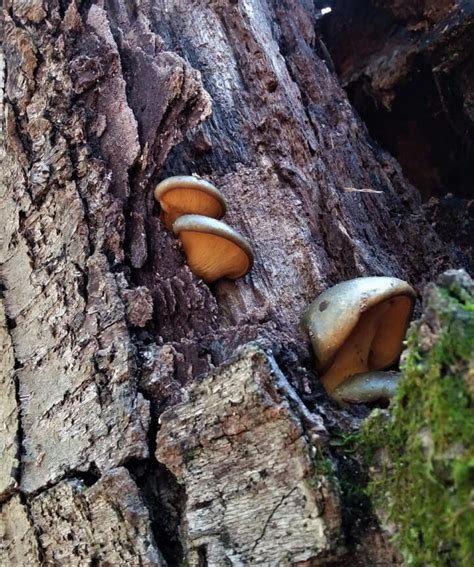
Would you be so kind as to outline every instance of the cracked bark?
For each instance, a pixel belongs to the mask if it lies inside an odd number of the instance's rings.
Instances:
[[[331,283],[360,275],[394,275],[410,280],[417,288],[456,261],[424,218],[416,190],[405,180],[397,163],[372,142],[325,63],[319,58],[313,4],[305,1],[194,2],[191,10],[182,2],[68,2],[6,1],[2,17],[1,88],[1,281],[5,318],[0,327],[0,347],[4,356],[0,413],[8,425],[1,430],[0,490],[3,563],[58,564],[111,563],[180,564],[183,546],[190,562],[217,564],[226,556],[242,562],[306,562],[335,564],[350,553],[354,562],[384,558],[393,551],[372,520],[350,534],[343,523],[344,505],[314,459],[335,424],[351,429],[359,418],[335,409],[322,392],[312,368],[309,345],[296,326],[302,308]],[[174,173],[197,173],[214,181],[229,201],[228,222],[246,235],[257,252],[253,273],[237,282],[221,281],[209,287],[190,274],[177,241],[162,225],[151,192],[161,178]],[[243,489],[245,507],[222,476],[220,494],[213,494],[209,505],[190,512],[191,497],[216,488],[213,480],[200,483],[190,469],[177,464],[180,411],[193,415],[192,395],[205,412],[222,415],[238,428],[226,408],[238,384],[245,384],[242,419],[249,422],[249,435],[223,435],[239,488],[239,474],[253,476],[245,456],[248,450],[265,465],[274,462],[273,485],[263,480],[255,499]],[[217,507],[222,522],[202,535],[199,514]],[[220,453],[207,449],[191,456],[188,465],[205,455],[211,479]],[[253,341],[259,346],[247,347],[239,362],[227,362],[237,347]],[[221,394],[213,396],[197,378],[218,382]],[[300,522],[302,510],[308,515],[308,524],[295,532],[288,522]],[[382,193],[346,193],[346,187],[370,187]],[[294,461],[281,443],[280,433],[289,440]],[[192,429],[185,441],[194,444],[198,432]],[[181,489],[164,465],[184,483]],[[258,369],[247,370],[256,357]]]
[[[246,346],[235,359],[189,389],[189,401],[169,410],[162,415],[157,444],[157,457],[186,485],[185,537],[188,547],[186,556],[192,565],[199,564],[199,549],[205,548],[209,565],[220,565],[229,561],[239,564],[275,564],[286,557],[293,563],[309,560],[313,557],[327,558],[335,553],[341,533],[338,495],[326,478],[318,472],[316,457],[321,438],[313,432],[312,445],[297,409],[292,409],[286,395],[287,390],[281,388],[270,356],[257,346]],[[322,419],[317,431],[325,433]]]

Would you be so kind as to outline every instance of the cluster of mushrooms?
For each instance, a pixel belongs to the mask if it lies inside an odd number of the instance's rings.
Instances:
[[[403,346],[403,341],[415,304],[415,292],[409,284],[399,279],[390,277],[362,277],[337,284],[319,295],[304,313],[301,322],[303,330],[309,334],[315,354],[316,366],[324,386],[329,395],[341,404],[391,401],[400,379],[400,373],[389,370],[398,362]],[[211,183],[193,176],[173,176],[159,183],[154,192],[155,199],[160,203],[162,221],[180,239],[191,271],[207,283],[211,283],[223,277],[234,279],[244,276],[252,267],[254,258],[250,244],[244,237],[220,220],[226,214],[226,204],[222,193]]]
[[[389,402],[395,393],[401,374],[390,370],[397,363],[403,348],[403,341],[414,308],[415,292],[409,284],[397,278],[387,277],[362,277],[340,283],[320,294],[304,313],[301,322],[302,329],[309,334],[315,355],[316,367],[320,374],[323,385],[330,396],[343,405],[353,403]]]
[[[154,192],[154,196],[161,206],[161,218],[164,223],[181,241],[191,271],[207,283],[211,283],[223,277],[234,279],[244,276],[252,267],[254,258],[252,248],[246,239],[225,223],[219,220],[226,214],[226,202],[221,192],[209,182],[192,176],[173,176],[159,183]]]

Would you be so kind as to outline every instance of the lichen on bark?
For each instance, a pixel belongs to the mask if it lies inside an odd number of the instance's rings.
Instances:
[[[449,271],[440,276],[436,283],[428,285],[425,292],[423,315],[410,329],[402,368],[404,376],[399,388],[390,417],[386,412],[374,412],[365,424],[358,442],[369,466],[371,479],[368,485],[368,493],[382,522],[389,531],[408,564],[413,565],[472,565],[474,558],[474,283],[464,271]]]

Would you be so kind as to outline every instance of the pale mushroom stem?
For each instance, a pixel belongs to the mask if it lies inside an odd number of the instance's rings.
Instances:
[[[386,301],[371,308],[364,313],[349,337],[339,351],[332,365],[322,378],[322,382],[327,392],[332,392],[337,386],[343,382],[350,376],[369,371],[369,356],[372,342],[376,334],[378,328],[389,306]]]
[[[364,404],[371,403],[383,400],[388,402],[394,397],[402,376],[400,372],[374,371],[355,375],[347,379],[332,392],[332,397],[342,405],[353,404]]]

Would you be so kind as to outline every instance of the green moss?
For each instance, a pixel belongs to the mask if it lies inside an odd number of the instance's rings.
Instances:
[[[374,504],[387,512],[388,520],[397,527],[395,542],[409,565],[455,565],[471,567],[474,563],[474,406],[472,377],[474,360],[474,300],[466,288],[452,282],[444,287],[431,287],[422,321],[411,327],[408,337],[408,354],[402,366],[404,376],[394,402],[391,420],[383,412],[375,411],[365,425],[359,441],[368,463],[379,470],[367,488]]]
[[[319,448],[314,462],[315,468],[315,472],[317,476],[321,475],[326,477],[332,480],[332,479],[336,478],[336,473],[334,465],[332,459],[327,455]]]

